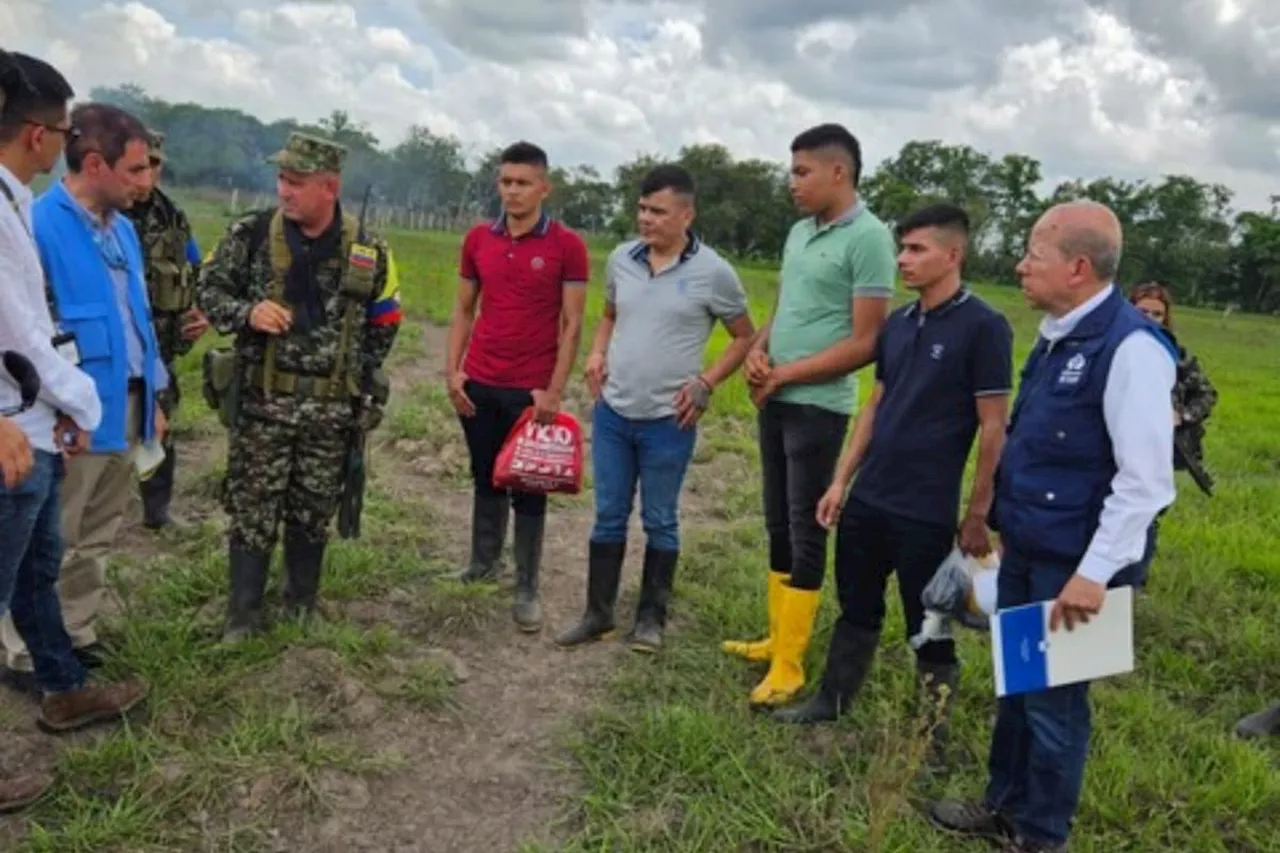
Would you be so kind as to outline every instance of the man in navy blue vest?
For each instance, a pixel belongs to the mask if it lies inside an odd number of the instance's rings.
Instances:
[[[1142,557],[1147,529],[1158,512],[1174,501],[1172,392],[1177,351],[1166,332],[1131,306],[1114,283],[1122,245],[1121,226],[1111,210],[1096,202],[1080,201],[1054,206],[1035,224],[1017,271],[1029,304],[1045,313],[1037,341],[1025,364],[997,477],[991,527],[1000,533],[1003,551],[998,594],[999,608],[1040,601],[1054,601],[1049,630],[1069,629],[1101,611],[1107,587],[1132,584],[1130,566]],[[945,830],[1001,841],[1007,853],[1063,852],[1079,802],[1091,728],[1087,682],[1001,699],[990,751],[988,787],[980,803],[943,800],[930,805],[930,818]]]

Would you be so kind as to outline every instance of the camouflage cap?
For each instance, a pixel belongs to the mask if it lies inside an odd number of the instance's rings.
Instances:
[[[292,132],[284,148],[268,158],[268,162],[286,170],[306,174],[321,172],[340,172],[347,150],[344,146],[332,140],[300,132]]]
[[[152,129],[148,129],[149,147],[149,158],[154,161],[164,162],[166,158],[163,149],[166,137],[164,133]]]

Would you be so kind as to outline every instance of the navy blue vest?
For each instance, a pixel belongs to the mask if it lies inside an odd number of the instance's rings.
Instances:
[[[1118,289],[1082,319],[1068,336],[1052,344],[1039,337],[1022,370],[1019,390],[1012,410],[1006,443],[997,471],[991,522],[1006,547],[1028,558],[1071,564],[1082,559],[1096,530],[1104,502],[1117,469],[1103,412],[1104,392],[1113,357],[1121,342],[1135,330],[1147,330],[1157,337],[1177,363],[1176,344],[1164,329],[1147,318],[1127,301]]]

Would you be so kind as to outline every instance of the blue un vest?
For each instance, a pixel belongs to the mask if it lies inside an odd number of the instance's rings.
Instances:
[[[128,360],[123,323],[133,322],[143,345],[143,375],[147,389],[144,398],[142,441],[150,440],[154,434],[154,410],[157,381],[158,350],[143,272],[144,266],[140,245],[132,224],[122,215],[114,215],[112,227],[128,261],[128,298],[132,317],[121,317],[110,272],[90,230],[62,182],[57,182],[36,201],[33,207],[33,226],[41,260],[56,304],[57,320],[62,331],[74,334],[81,361],[80,368],[94,380],[104,410],[101,425],[92,435],[91,451],[101,453],[127,451],[126,424],[128,405]]]
[[[1114,286],[1110,296],[1085,316],[1068,336],[1051,345],[1041,336],[1022,369],[1020,387],[1012,410],[1006,443],[996,475],[992,522],[1006,547],[1028,558],[1064,563],[1078,562],[1084,555],[1097,528],[1103,505],[1117,470],[1103,411],[1104,390],[1114,355],[1121,342],[1135,330],[1150,331],[1177,362],[1176,344],[1166,331],[1137,311]]]

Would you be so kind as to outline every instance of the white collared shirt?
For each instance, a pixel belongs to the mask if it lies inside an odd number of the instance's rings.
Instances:
[[[1176,364],[1168,350],[1149,333],[1138,330],[1125,338],[1116,349],[1104,387],[1103,416],[1111,442],[1117,471],[1111,482],[1112,493],[1105,499],[1098,527],[1078,568],[1078,574],[1105,586],[1120,570],[1140,559],[1145,549],[1147,531],[1158,512],[1171,504],[1176,495],[1173,465],[1173,421],[1172,392],[1176,377]],[[1039,333],[1051,344],[1067,336],[1085,316],[1102,304],[1115,289],[1111,283],[1099,293],[1061,318],[1043,317]]]
[[[98,427],[102,416],[101,404],[94,381],[55,350],[52,341],[55,329],[48,307],[43,269],[31,230],[33,197],[31,191],[0,163],[0,177],[15,198],[17,210],[0,194],[0,349],[19,352],[31,361],[41,379],[41,393],[32,409],[13,417],[13,421],[22,428],[35,449],[53,453],[60,452],[54,437],[57,411],[62,411],[83,430],[92,431]],[[5,371],[0,370],[0,408],[16,407],[21,399],[18,389]]]

